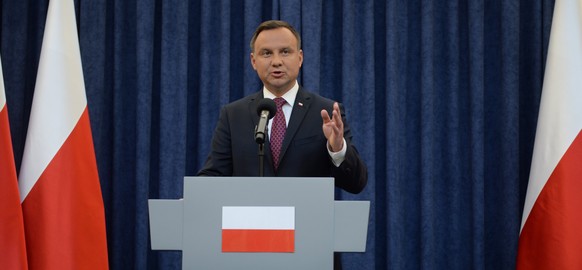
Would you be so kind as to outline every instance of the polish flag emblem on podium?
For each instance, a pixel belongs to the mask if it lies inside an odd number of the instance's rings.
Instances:
[[[290,253],[294,252],[295,234],[295,207],[285,206],[281,207],[277,206],[224,206],[222,209],[222,252],[273,252]]]

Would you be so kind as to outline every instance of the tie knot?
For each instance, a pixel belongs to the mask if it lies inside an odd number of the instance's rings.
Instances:
[[[284,98],[278,97],[274,99],[275,104],[276,102],[277,108],[281,108],[286,102],[286,100]]]

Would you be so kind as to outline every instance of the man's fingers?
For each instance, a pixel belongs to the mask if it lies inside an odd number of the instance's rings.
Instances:
[[[331,121],[330,117],[328,113],[324,108],[321,112],[321,114],[323,121],[324,124],[329,122]]]
[[[339,105],[336,101],[334,104],[333,116],[334,120],[337,124],[338,127],[343,128],[343,122],[341,116],[341,114],[340,110]]]

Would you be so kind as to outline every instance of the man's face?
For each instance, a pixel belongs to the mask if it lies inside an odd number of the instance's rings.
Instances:
[[[250,55],[252,66],[256,70],[259,77],[268,90],[277,96],[281,96],[293,87],[302,64],[303,54],[298,48],[297,40],[290,30],[283,28],[278,28],[262,31],[257,37],[254,46],[254,50]]]

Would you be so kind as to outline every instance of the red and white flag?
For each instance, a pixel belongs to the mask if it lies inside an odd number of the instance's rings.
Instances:
[[[225,206],[222,210],[222,252],[294,252],[295,234],[295,208],[286,206],[282,207],[254,206]]]
[[[18,184],[12,146],[4,86],[1,63],[0,66],[0,210],[0,269],[14,270],[21,269],[27,269],[27,264],[25,242],[23,219],[21,206],[19,198]]]
[[[88,112],[74,9],[73,0],[51,0],[49,6],[27,136],[19,178],[19,185],[24,217],[29,269],[108,269],[108,262],[104,208],[99,180]]]
[[[530,175],[522,221],[517,258],[517,269],[582,269],[582,56],[582,0],[557,0],[555,4],[539,116]]]

